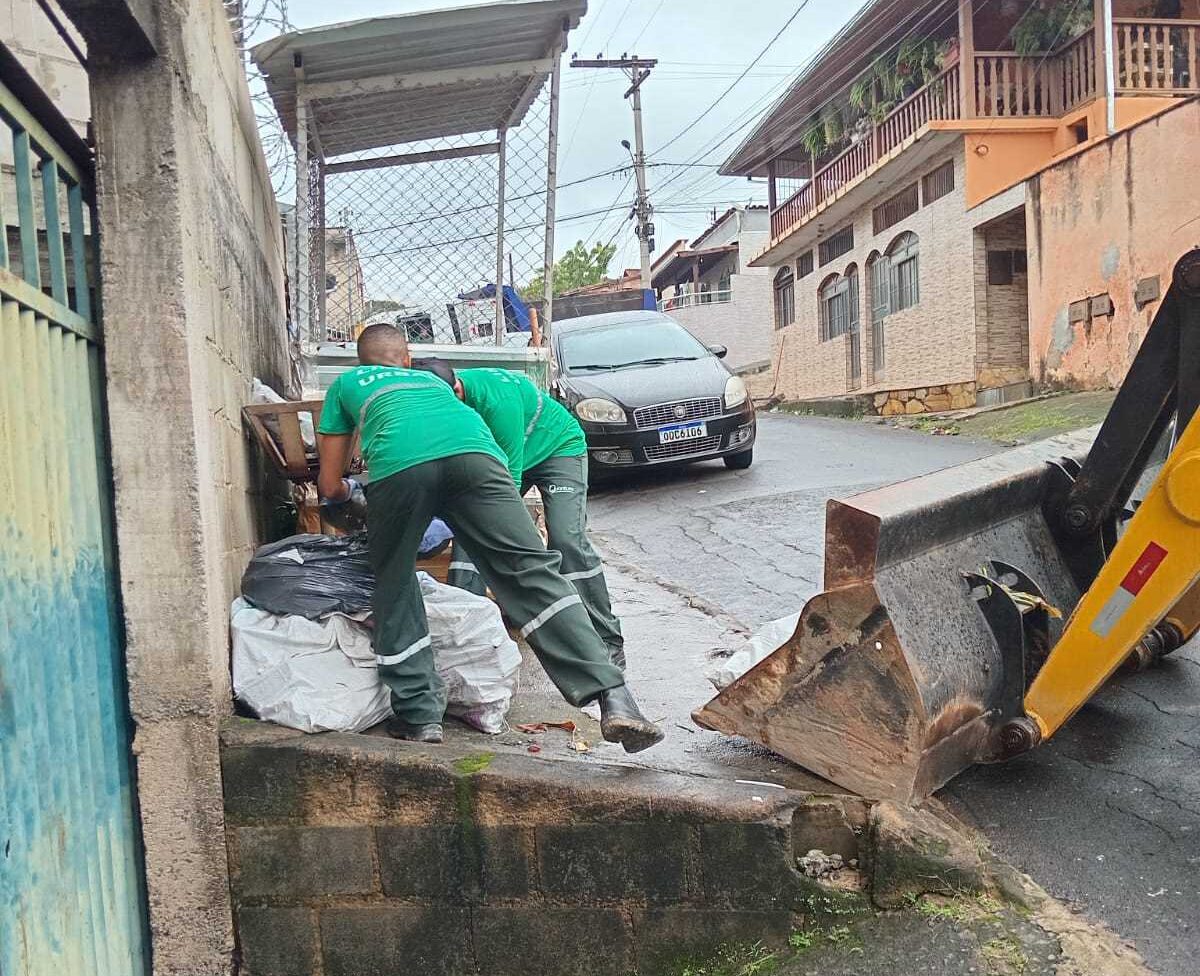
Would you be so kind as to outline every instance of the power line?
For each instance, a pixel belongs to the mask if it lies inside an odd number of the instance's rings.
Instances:
[[[768,111],[746,119],[724,135],[708,143],[692,158],[700,159],[716,151],[736,135],[753,124],[760,124],[763,118],[782,106],[786,93]],[[804,117],[814,116],[836,100],[845,87],[830,81],[813,89],[819,98],[829,92],[833,93],[830,97],[804,112]],[[956,11],[942,18],[931,27],[927,26],[938,16],[938,10],[931,10],[913,24],[911,29],[907,30],[905,36],[918,29],[936,32],[958,16]],[[906,37],[901,37],[898,41],[886,48],[873,58],[870,65],[864,72],[898,51]],[[799,78],[817,63],[829,44],[812,56],[799,71]],[[686,193],[703,184],[709,177],[702,177],[676,191],[676,196],[669,199],[677,199],[679,194]],[[845,36],[851,26],[852,20],[842,27],[834,36],[830,44]],[[685,174],[679,173],[668,179],[660,186],[660,190],[682,179]],[[907,6],[902,0],[893,0],[889,11]],[[989,5],[994,0],[984,0],[981,9]],[[781,124],[791,124],[795,119],[781,120]],[[794,88],[794,81],[787,88]]]
[[[660,153],[680,139],[689,132],[726,98],[730,93],[762,59],[772,47],[810,4],[812,0],[804,0],[744,71],[706,108],[693,120],[671,139],[656,150],[655,154]]]

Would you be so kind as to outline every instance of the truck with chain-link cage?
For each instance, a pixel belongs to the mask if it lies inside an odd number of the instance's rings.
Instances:
[[[558,98],[561,60],[568,34],[586,13],[586,0],[525,0],[383,17],[288,32],[254,47],[251,53],[295,153],[295,207],[285,216],[291,312],[313,386],[322,386],[354,358],[353,341],[364,326],[385,321],[405,331],[417,355],[439,355],[460,365],[500,365],[525,370],[544,385],[548,378],[548,351],[542,340],[552,325]]]

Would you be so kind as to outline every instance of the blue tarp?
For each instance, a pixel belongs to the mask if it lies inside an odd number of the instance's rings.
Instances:
[[[507,332],[531,332],[531,318],[529,308],[512,286],[504,285],[503,290],[503,300]],[[495,285],[490,283],[475,291],[458,294],[459,300],[490,300],[495,298]]]

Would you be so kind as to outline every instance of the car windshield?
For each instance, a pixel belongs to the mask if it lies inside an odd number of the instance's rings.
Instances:
[[[564,367],[569,371],[608,370],[670,362],[694,360],[710,355],[709,350],[677,323],[665,318],[648,322],[643,320],[594,329],[582,329],[565,334],[561,341],[561,354]]]

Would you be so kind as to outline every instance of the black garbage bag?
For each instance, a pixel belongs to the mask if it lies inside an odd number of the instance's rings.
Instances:
[[[342,537],[311,534],[297,535],[262,547],[255,552],[242,578],[241,585],[242,596],[256,608],[279,615],[297,615],[314,620],[331,613],[353,614],[370,608],[375,582],[368,557],[367,536],[364,532]]]

